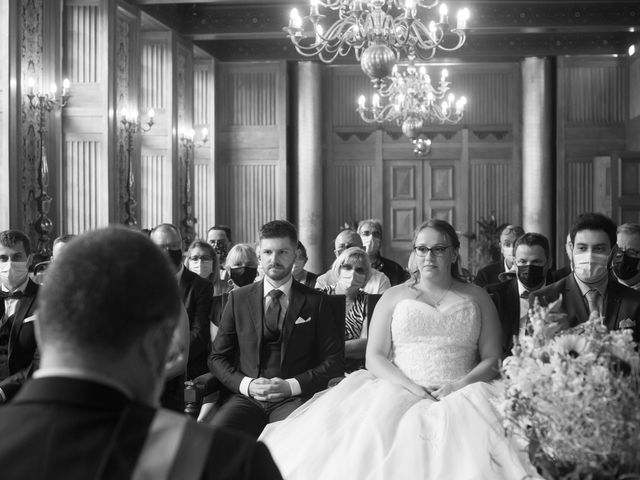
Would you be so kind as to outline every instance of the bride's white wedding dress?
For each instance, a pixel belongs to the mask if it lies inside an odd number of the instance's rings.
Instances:
[[[523,479],[534,471],[516,444],[505,437],[499,416],[490,401],[495,395],[495,386],[485,383],[472,384],[447,396],[439,402],[420,398],[403,388],[383,379],[376,378],[365,369],[350,375],[335,387],[320,393],[297,410],[288,419],[267,426],[260,439],[267,444],[285,479],[431,479],[435,480],[500,479]],[[391,361],[417,384],[430,387],[452,382],[466,375],[478,362],[477,344],[481,326],[479,306],[469,300],[464,300],[439,310],[417,300],[404,299],[395,306],[391,324],[392,346]]]

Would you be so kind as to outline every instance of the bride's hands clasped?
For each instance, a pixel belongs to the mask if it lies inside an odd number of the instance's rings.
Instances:
[[[446,384],[439,388],[435,389],[430,392],[430,395],[437,400],[439,400],[444,397],[464,387],[458,382],[452,382],[454,383]]]

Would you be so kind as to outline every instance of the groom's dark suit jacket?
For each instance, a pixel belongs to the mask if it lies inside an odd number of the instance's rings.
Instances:
[[[637,342],[640,338],[640,292],[620,284],[615,278],[609,277],[604,303],[604,323],[610,329],[619,329],[621,322],[628,319],[634,323],[634,338]],[[561,311],[567,314],[570,328],[588,320],[589,316],[588,309],[584,302],[582,293],[572,273],[562,279],[531,294],[529,300],[531,305],[537,297],[542,305],[546,305],[558,299],[559,295],[563,296]]]
[[[520,300],[517,279],[512,279],[506,281],[485,286],[485,288],[494,302],[497,308],[502,328],[503,338],[503,357],[510,355],[513,344],[513,336],[519,334],[520,322]]]
[[[7,321],[10,325],[10,331],[7,345],[9,376],[0,380],[0,386],[8,399],[14,396],[32,372],[36,365],[33,364],[37,348],[34,330],[34,322],[31,318],[35,313],[38,288],[37,284],[29,280],[24,292],[24,297],[18,300],[14,314]],[[5,301],[0,299],[0,318],[4,315],[5,307]],[[25,319],[31,320],[25,323]]]
[[[0,408],[0,478],[7,479],[125,480],[130,478],[137,464],[148,433],[157,409],[131,401],[121,392],[103,384],[85,380],[60,377],[46,377],[30,380],[9,405]],[[281,479],[266,446],[234,432],[202,426],[189,420],[184,431],[174,462],[193,460],[195,437],[201,440],[201,457],[205,462],[200,479]],[[166,452],[159,450],[153,460],[160,459]],[[175,430],[168,427],[157,438]]]
[[[281,357],[281,378],[296,378],[301,386],[301,397],[307,397],[327,387],[328,380],[344,374],[344,344],[330,308],[324,294],[293,280],[288,307],[282,328]],[[209,367],[216,377],[233,393],[238,393],[241,381],[245,376],[256,378],[260,376],[260,355],[263,338],[263,280],[231,291],[225,308],[209,359]]]

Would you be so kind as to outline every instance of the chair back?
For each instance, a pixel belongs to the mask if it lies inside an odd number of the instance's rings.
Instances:
[[[376,305],[380,298],[381,298],[382,294],[368,294],[367,297],[367,328],[369,328],[371,323],[372,316]]]
[[[329,305],[334,317],[335,326],[338,330],[340,339],[344,344],[345,338],[345,324],[346,302],[346,295],[326,295],[325,300]]]

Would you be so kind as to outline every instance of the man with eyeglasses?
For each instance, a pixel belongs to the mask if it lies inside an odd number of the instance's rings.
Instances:
[[[400,264],[390,259],[382,257],[381,250],[383,236],[381,223],[378,220],[372,219],[361,220],[358,226],[358,231],[370,261],[372,268],[385,274],[389,279],[392,286],[402,283],[408,279],[410,275]]]
[[[612,261],[612,269],[615,276],[620,283],[629,287],[635,290],[640,290],[640,224],[634,223],[626,223],[619,226],[617,230],[617,240]]]
[[[340,232],[337,236],[334,243],[335,248],[334,252],[336,260],[345,249],[352,247],[358,247],[364,249],[362,239],[358,233],[350,229],[347,229]],[[370,294],[380,294],[390,288],[391,284],[389,278],[383,273],[372,268],[370,277],[363,289],[364,292]],[[325,273],[319,276],[316,281],[315,288],[324,291],[337,284],[337,279],[332,267]]]
[[[475,284],[482,287],[491,284],[500,282],[500,274],[511,271],[513,267],[514,257],[514,246],[516,239],[525,233],[521,226],[507,225],[502,231],[500,235],[500,245],[501,257],[499,261],[488,265],[479,270],[474,281]]]

